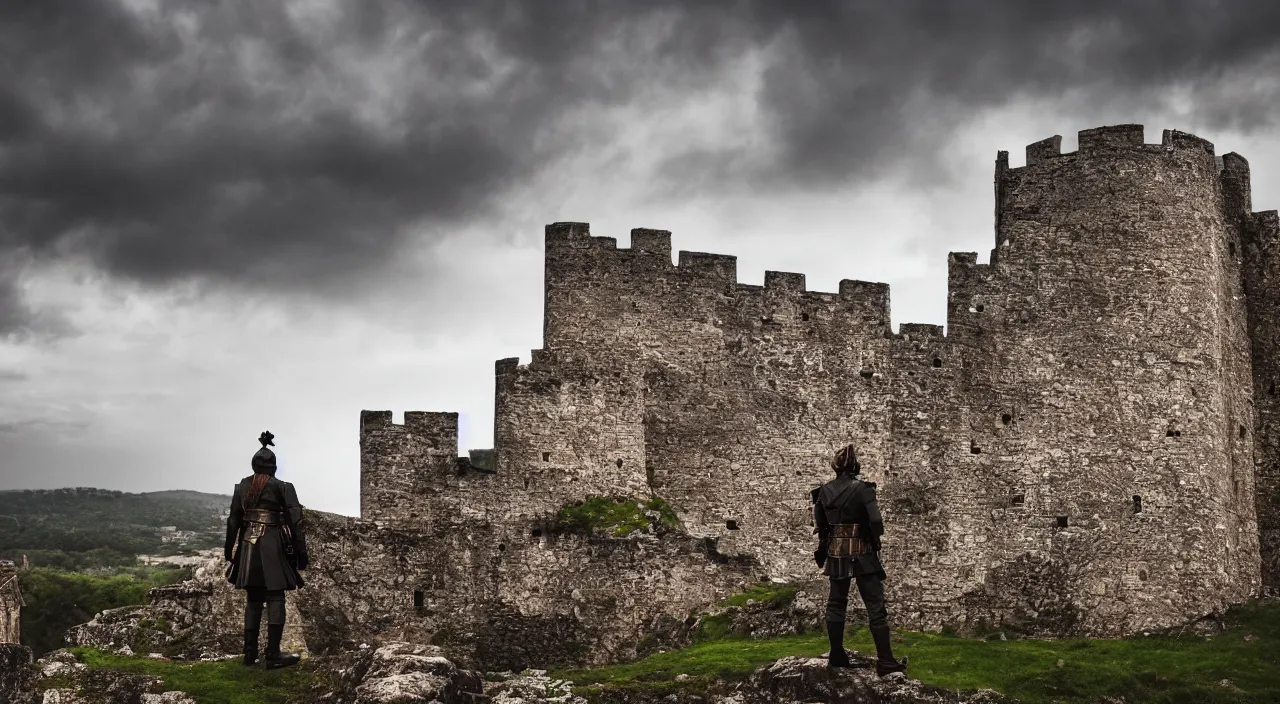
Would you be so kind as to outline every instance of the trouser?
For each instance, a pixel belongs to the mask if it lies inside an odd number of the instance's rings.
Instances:
[[[286,618],[285,590],[269,590],[257,588],[248,588],[246,592],[245,627],[246,631],[257,631],[265,607],[268,618],[268,624],[284,626]]]
[[[868,614],[869,624],[872,628],[887,627],[887,610],[884,598],[883,578],[877,573],[854,578],[830,579],[830,587],[826,618],[828,622],[845,622],[851,581],[856,581],[858,590]]]

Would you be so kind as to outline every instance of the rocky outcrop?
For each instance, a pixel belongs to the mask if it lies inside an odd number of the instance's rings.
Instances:
[[[39,670],[33,665],[31,649],[17,644],[0,644],[0,702],[7,702],[13,704],[35,704],[38,700],[33,684],[39,676]]]
[[[994,690],[961,693],[925,685],[902,674],[879,678],[875,673],[873,660],[857,658],[858,668],[835,670],[827,668],[825,659],[788,657],[757,669],[746,681],[732,683],[719,680],[705,687],[636,689],[620,689],[604,686],[593,692],[590,700],[574,692],[570,683],[548,677],[546,671],[530,671],[491,686],[487,691],[493,704],[638,704],[791,704],[797,702],[828,702],[832,704],[1017,704]]]
[[[196,704],[193,698],[181,691],[165,691],[164,682],[156,678],[106,669],[93,669],[77,661],[74,655],[65,651],[58,651],[43,658],[33,667],[30,663],[30,649],[13,646],[25,650],[26,666],[16,672],[7,666],[10,659],[6,658],[6,671],[0,675],[0,702],[22,704]],[[18,675],[18,679],[10,680],[10,675]]]
[[[328,657],[312,658],[306,665],[314,673],[309,691],[295,691],[296,701],[322,701],[332,704],[479,704],[486,701],[481,674],[457,667],[435,646],[398,642]],[[195,704],[195,699],[185,692],[172,690],[161,678],[87,666],[69,651],[55,651],[33,664],[30,648],[14,645],[0,645],[0,704]]]
[[[482,678],[479,673],[461,668],[443,656],[441,649],[435,646],[396,642],[376,648],[362,647],[349,664],[341,668],[338,689],[333,695],[335,704],[411,704],[422,702],[445,704],[474,704],[485,701]]]
[[[180,660],[209,660],[240,653],[242,648],[244,595],[230,586],[223,577],[225,561],[215,558],[196,570],[191,578],[181,583],[150,589],[147,605],[123,607],[100,612],[89,622],[72,628],[65,636],[65,645],[91,647],[121,654],[157,655]],[[296,608],[292,608],[295,594],[289,592],[290,605],[283,644],[286,650],[305,652]]]

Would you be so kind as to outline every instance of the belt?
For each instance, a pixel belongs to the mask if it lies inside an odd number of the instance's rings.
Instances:
[[[859,524],[837,524],[832,526],[832,532],[827,554],[830,558],[849,557],[871,554],[873,550],[870,542],[860,535]]]
[[[245,511],[243,520],[248,523],[256,523],[266,525],[279,525],[284,523],[284,516],[282,512],[263,509],[250,509]]]

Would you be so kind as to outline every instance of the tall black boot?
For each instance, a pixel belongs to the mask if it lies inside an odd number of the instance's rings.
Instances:
[[[290,666],[298,663],[300,656],[293,653],[281,653],[280,647],[284,626],[283,624],[268,624],[268,641],[263,664],[266,669],[276,669]]]
[[[259,631],[256,629],[251,630],[246,628],[244,632],[243,664],[246,666],[253,666],[257,664],[259,652]]]
[[[263,607],[263,603],[247,602],[245,611],[243,661],[244,666],[252,666],[257,664],[259,659],[259,632]]]
[[[890,673],[906,671],[907,661],[905,657],[900,661],[894,658],[891,648],[890,637],[890,627],[886,626],[873,626],[869,629],[876,647],[878,657],[876,665],[877,675],[883,677]]]
[[[843,646],[843,640],[845,623],[841,621],[828,621],[826,625],[830,644],[829,667],[846,668],[853,666]]]

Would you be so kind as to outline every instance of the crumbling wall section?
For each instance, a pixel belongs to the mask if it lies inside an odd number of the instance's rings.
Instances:
[[[314,546],[308,587],[297,593],[295,603],[311,653],[324,653],[371,641],[402,640],[443,645],[450,656],[488,670],[519,669],[532,666],[601,664],[634,656],[634,646],[648,624],[661,615],[682,620],[693,610],[742,590],[757,578],[757,568],[749,561],[727,560],[706,543],[675,533],[620,538],[532,532],[514,524],[469,522],[464,526],[434,523],[421,529],[405,530],[362,520],[311,512],[308,525]]]

